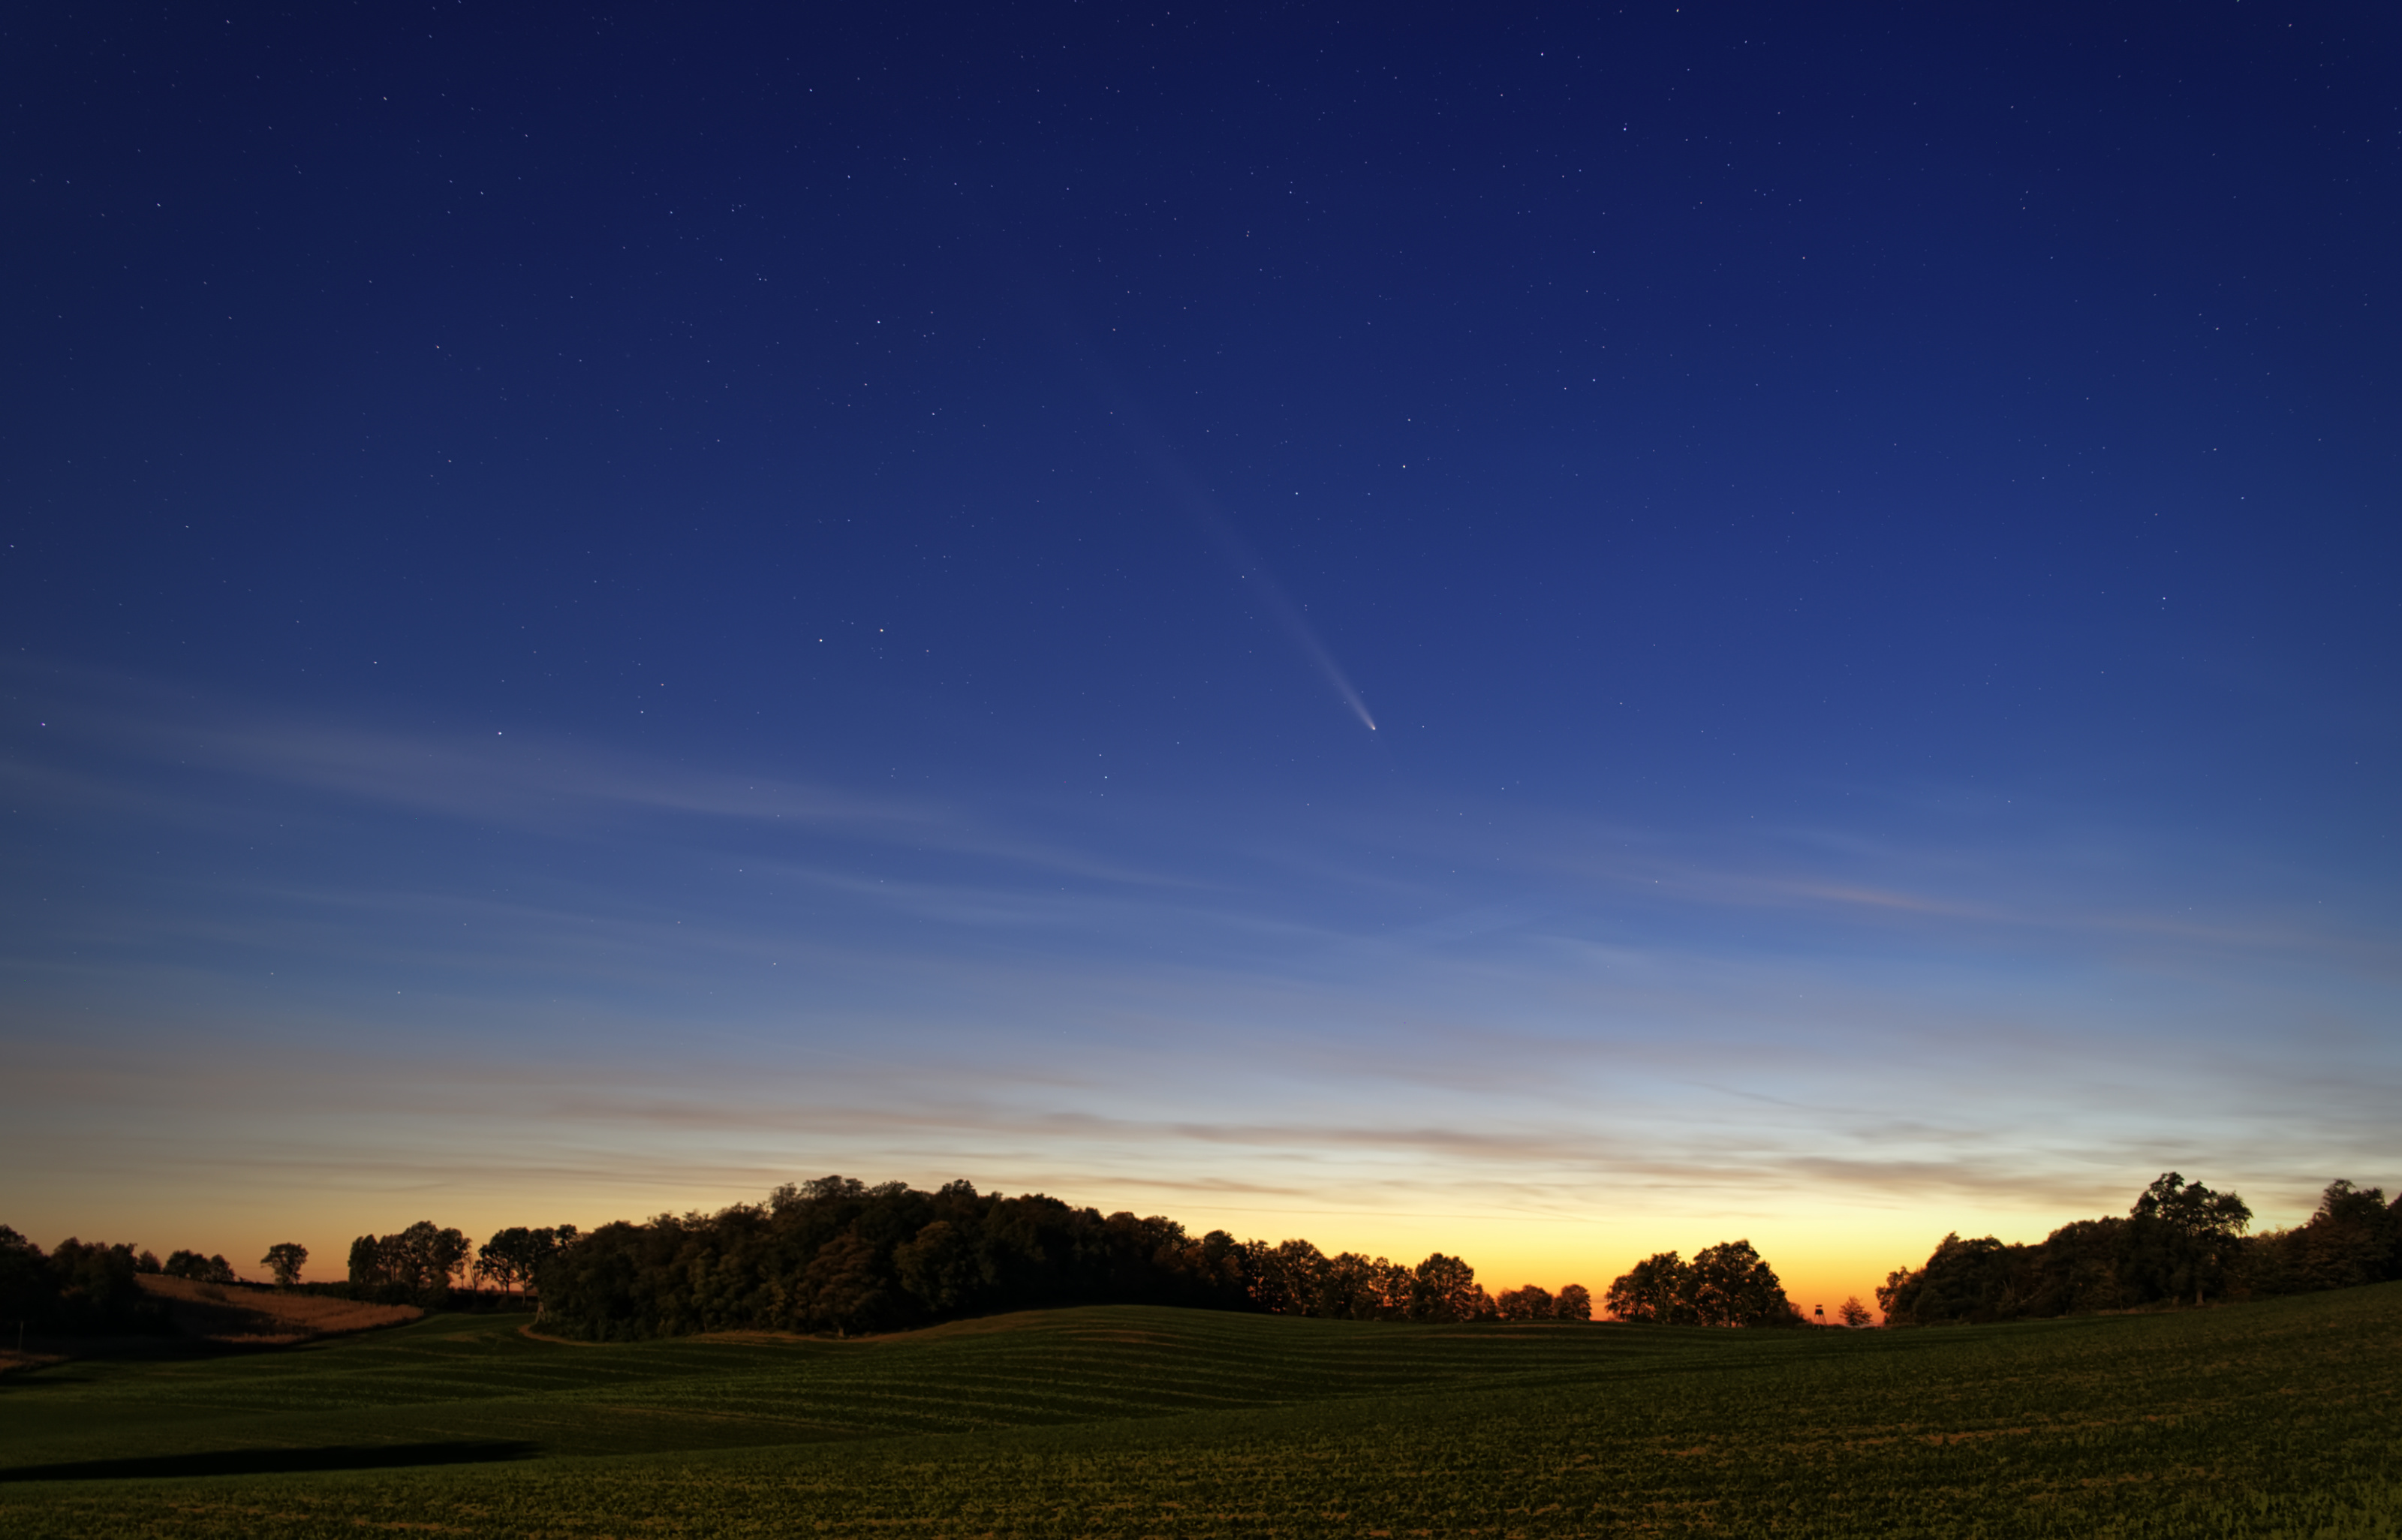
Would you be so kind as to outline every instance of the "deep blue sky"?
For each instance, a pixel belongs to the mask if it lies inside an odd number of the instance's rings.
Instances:
[[[2081,10],[1652,7],[1400,17],[1382,7],[890,10],[426,7],[26,13],[8,21],[0,437],[0,1033],[23,1067],[0,1093],[0,1197],[41,1229],[247,1234],[306,1209],[330,1238],[443,1210],[503,1222],[728,1202],[797,1171],[980,1181],[1382,1248],[1450,1234],[1532,1266],[1813,1219],[1871,1252],[2113,1208],[2171,1164],[2293,1218],[2326,1178],[2399,1179],[2395,854],[2402,27],[2385,7],[2217,4]]]

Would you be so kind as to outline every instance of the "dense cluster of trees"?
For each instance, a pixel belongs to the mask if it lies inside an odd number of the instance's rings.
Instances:
[[[833,1176],[779,1188],[765,1203],[601,1227],[507,1227],[477,1247],[460,1231],[422,1220],[393,1234],[353,1240],[347,1286],[310,1286],[398,1301],[442,1304],[458,1279],[540,1297],[546,1329],[592,1341],[618,1341],[726,1329],[852,1333],[896,1329],[973,1313],[1081,1303],[1158,1303],[1358,1320],[1590,1321],[1595,1302],[1581,1285],[1487,1293],[1466,1260],[1438,1252],[1413,1267],[1353,1252],[1327,1255],[1307,1240],[1239,1241],[1222,1230],[1194,1237],[1173,1219],[1078,1208],[1039,1193],[1006,1198],[959,1180],[933,1191]],[[1896,1270],[1875,1292],[1890,1326],[1987,1322],[2302,1292],[2402,1278],[2402,1200],[2337,1180],[2305,1225],[2252,1236],[2247,1203],[2170,1172],[2148,1186],[2124,1216],[2071,1222],[2035,1246],[1948,1235],[1921,1267]],[[64,1241],[50,1254],[0,1225],[0,1317],[59,1335],[167,1329],[166,1313],[137,1283],[145,1272],[228,1285],[238,1281],[225,1258],[178,1249],[164,1262],[130,1245]],[[1770,1327],[1802,1322],[1774,1270],[1746,1240],[1705,1247],[1689,1261],[1672,1250],[1644,1258],[1610,1285],[1601,1303],[1620,1322]],[[308,1249],[284,1242],[261,1259],[281,1286],[297,1286]],[[1837,1313],[1846,1325],[1866,1325],[1870,1313],[1855,1298]]]
[[[2319,1206],[2303,1225],[2250,1238],[2243,1249],[2240,1283],[2246,1296],[2266,1298],[2402,1279],[2402,1193],[2389,1204],[2380,1188],[2359,1188],[2340,1178],[2324,1189]]]
[[[1799,1325],[1803,1321],[1799,1310],[1789,1302],[1774,1272],[1746,1239],[1708,1246],[1688,1262],[1672,1250],[1647,1258],[1612,1283],[1604,1299],[1608,1313],[1622,1321],[1669,1325],[1763,1327]]]
[[[1220,1230],[1194,1238],[1173,1219],[1075,1207],[1040,1193],[1006,1198],[956,1181],[932,1191],[831,1176],[778,1189],[764,1203],[605,1226],[563,1245],[537,1269],[545,1328],[593,1341],[614,1341],[735,1328],[848,1333],[894,1329],[972,1313],[1081,1303],[1141,1302],[1360,1319],[1588,1319],[1589,1293],[1573,1284],[1555,1296],[1534,1286],[1491,1297],[1464,1260],[1438,1253],[1413,1268],[1349,1252],[1329,1257],[1306,1241],[1243,1242]]]
[[[145,1252],[138,1259],[138,1271],[204,1283],[231,1284],[239,1281],[233,1269],[222,1255],[204,1256],[195,1251],[180,1249],[173,1252],[162,1265]]]
[[[1581,1284],[1569,1283],[1555,1296],[1532,1284],[1503,1291],[1497,1300],[1495,1317],[1504,1320],[1570,1320],[1583,1322],[1592,1320],[1593,1301],[1589,1291]]]
[[[367,1233],[354,1239],[349,1252],[347,1292],[393,1302],[443,1304],[458,1282],[518,1293],[536,1286],[544,1266],[580,1233],[574,1225],[504,1228],[477,1247],[460,1230],[423,1220],[384,1237]],[[299,1254],[292,1268],[297,1278],[298,1261],[305,1261],[306,1249],[295,1248]]]
[[[2304,1292],[2402,1277],[2402,1200],[2389,1206],[2381,1190],[2339,1180],[2328,1187],[2311,1220],[2291,1230],[2247,1237],[2251,1210],[2236,1192],[2216,1192],[2171,1171],[2149,1184],[2125,1216],[2073,1221],[2035,1245],[1947,1235],[1922,1267],[1895,1271],[1876,1292],[1889,1326],[1995,1322]]]
[[[403,1231],[380,1237],[370,1233],[353,1239],[348,1258],[349,1282],[356,1288],[373,1291],[390,1291],[416,1298],[434,1298],[449,1292],[452,1279],[465,1268],[473,1247],[459,1229],[437,1227],[429,1220],[421,1220]]]
[[[156,1258],[125,1244],[85,1243],[71,1237],[48,1253],[9,1227],[0,1225],[0,1319],[37,1331],[75,1336],[169,1330],[165,1306],[145,1295],[137,1281],[141,1272],[160,1271]]]
[[[497,1232],[478,1249],[470,1275],[477,1281],[488,1281],[505,1290],[522,1292],[536,1284],[542,1267],[564,1246],[578,1239],[578,1227],[570,1224],[552,1227],[509,1227]]]
[[[1498,1299],[1477,1283],[1472,1265],[1439,1251],[1414,1267],[1350,1251],[1329,1257],[1307,1240],[1232,1243],[1230,1236],[1224,1252],[1236,1287],[1220,1303],[1225,1307],[1334,1319],[1436,1321],[1591,1319],[1592,1300],[1582,1285],[1567,1284],[1557,1296],[1533,1284],[1504,1291]],[[1225,1232],[1216,1231],[1200,1243],[1206,1247]],[[1173,1221],[1156,1219],[1142,1222],[1173,1227]]]
[[[66,1336],[162,1332],[171,1329],[166,1303],[146,1294],[137,1280],[147,1274],[216,1285],[234,1285],[242,1282],[226,1258],[186,1249],[173,1250],[162,1264],[154,1253],[128,1244],[86,1243],[71,1237],[48,1254],[10,1227],[0,1226],[0,1321],[23,1324],[28,1329]],[[308,1251],[296,1243],[274,1245],[261,1262],[286,1286],[297,1281]]]

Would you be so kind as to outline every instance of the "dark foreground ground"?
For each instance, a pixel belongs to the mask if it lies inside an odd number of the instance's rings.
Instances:
[[[529,1340],[518,1318],[438,1316],[367,1337],[267,1352],[76,1363],[0,1377],[0,1534],[294,1536],[402,1532],[526,1536],[1161,1535],[2402,1536],[2402,1284],[2220,1310],[1957,1330],[1744,1332],[1569,1326],[1431,1327],[1109,1307],[1013,1316],[868,1342],[691,1341],[604,1349]]]

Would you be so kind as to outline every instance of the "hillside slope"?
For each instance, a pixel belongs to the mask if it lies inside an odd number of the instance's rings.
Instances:
[[[420,1318],[424,1313],[415,1306],[377,1304],[281,1290],[202,1283],[189,1279],[145,1275],[137,1280],[145,1293],[167,1301],[176,1330],[184,1336],[225,1342],[277,1345],[397,1325]]]
[[[1711,1533],[2003,1535],[2390,1533],[2395,1494],[2385,1463],[2402,1377],[2402,1285],[2222,1310],[1961,1331],[1770,1333],[1566,1327],[1432,1328],[1124,1308],[1065,1311],[858,1342],[693,1341],[600,1349],[531,1341],[499,1321],[435,1318],[364,1339],[202,1366],[65,1366],[0,1392],[0,1533],[305,1534],[404,1523],[473,1533],[1265,1534]]]

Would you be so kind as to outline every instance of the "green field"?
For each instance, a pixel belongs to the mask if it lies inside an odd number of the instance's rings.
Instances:
[[[74,1535],[352,1535],[373,1530],[521,1535],[1208,1535],[1211,1534],[2402,1535],[2402,1475],[2389,1456],[2402,1422],[2402,1284],[2195,1313],[1916,1332],[1736,1331],[1567,1325],[1415,1327],[1113,1307],[1021,1314],[867,1342],[684,1341],[596,1348],[529,1340],[521,1317],[440,1316],[363,1339],[254,1354],[84,1361],[0,1379],[0,1533]]]

